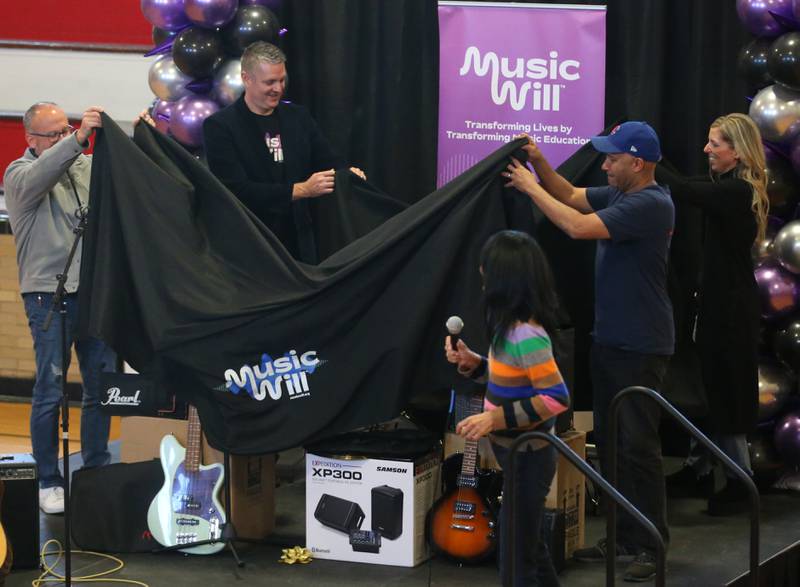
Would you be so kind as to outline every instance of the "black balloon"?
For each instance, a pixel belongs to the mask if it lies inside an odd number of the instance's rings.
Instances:
[[[800,198],[797,187],[798,182],[795,174],[787,159],[775,159],[767,165],[768,175],[768,184],[767,188],[770,205],[770,214],[785,220],[792,218]]]
[[[177,67],[184,73],[193,78],[201,78],[210,77],[216,67],[220,65],[223,59],[223,45],[218,33],[214,31],[197,27],[190,27],[180,32],[174,40],[172,52],[173,59]]]
[[[760,488],[765,488],[771,486],[778,477],[783,467],[783,462],[778,454],[774,444],[772,430],[767,428],[761,429],[749,436],[749,448],[751,464],[754,475],[754,480]]]
[[[153,27],[152,34],[153,43],[155,47],[159,47],[165,42],[170,39],[174,39],[180,31],[170,31],[157,27]]]
[[[276,15],[263,5],[239,6],[232,21],[222,29],[222,34],[226,51],[233,56],[239,56],[243,53],[247,46],[256,41],[277,42],[280,24]]]
[[[775,81],[793,90],[800,90],[800,32],[788,32],[777,38],[770,47],[768,61],[768,72]]]
[[[744,79],[750,89],[757,90],[770,85],[773,81],[768,70],[768,61],[769,51],[772,44],[770,39],[756,38],[744,46],[739,53],[737,68],[740,76]]]

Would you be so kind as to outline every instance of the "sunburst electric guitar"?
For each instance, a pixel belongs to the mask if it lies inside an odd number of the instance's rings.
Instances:
[[[478,442],[466,440],[463,454],[454,454],[443,463],[444,494],[434,505],[428,520],[428,531],[431,544],[435,551],[462,562],[478,562],[493,554],[496,548],[495,531],[497,500],[502,484],[501,477],[492,471],[484,471],[476,468]],[[468,415],[481,412],[483,400],[479,395],[470,399]],[[458,415],[457,422],[463,418]]]
[[[218,497],[223,482],[224,470],[222,464],[201,465],[202,431],[196,408],[190,405],[189,410],[187,446],[185,450],[172,435],[164,436],[160,446],[160,456],[165,478],[163,486],[151,503],[148,513],[149,530],[156,541],[165,546],[174,546],[182,544],[190,544],[206,540],[220,540],[212,543],[178,549],[189,554],[213,554],[224,548],[225,544],[220,538],[226,518]]]

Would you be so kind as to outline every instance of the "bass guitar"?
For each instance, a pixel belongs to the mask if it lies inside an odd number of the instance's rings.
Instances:
[[[428,519],[428,531],[431,544],[436,552],[462,562],[470,563],[481,561],[494,553],[496,547],[495,526],[499,495],[502,487],[502,479],[496,472],[480,470],[477,466],[478,441],[466,440],[463,454],[454,454],[443,462],[442,475],[445,487],[443,496],[434,504]],[[470,414],[482,411],[482,397],[476,396],[470,399],[468,412],[460,418],[457,411],[457,422]]]
[[[189,554],[214,554],[224,548],[225,543],[221,538],[226,517],[218,498],[224,475],[223,464],[201,465],[202,430],[195,406],[189,405],[187,448],[182,447],[173,435],[167,435],[161,441],[160,456],[165,478],[164,484],[152,502],[148,511],[148,527],[155,540],[165,546],[187,545],[206,540],[216,540],[216,542],[178,549]]]

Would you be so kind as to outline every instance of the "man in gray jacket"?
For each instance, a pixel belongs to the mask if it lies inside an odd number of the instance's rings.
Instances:
[[[77,131],[71,127],[63,110],[54,103],[42,102],[29,107],[23,119],[28,149],[6,169],[4,179],[6,202],[15,239],[21,292],[34,344],[36,370],[30,422],[33,454],[38,466],[40,508],[47,514],[60,513],[64,510],[63,478],[58,466],[58,424],[62,376],[60,315],[56,311],[48,331],[42,331],[43,324],[52,305],[58,274],[62,273],[74,239],[73,231],[88,206],[91,157],[82,154],[94,129],[101,126],[100,108],[87,108]],[[83,382],[81,426],[81,449],[84,467],[104,466],[111,460],[108,450],[109,418],[100,412],[100,371],[114,369],[116,361],[113,351],[97,339],[76,340],[77,314],[77,294],[82,250],[79,245],[68,274],[65,295],[67,337],[70,348],[75,344]]]

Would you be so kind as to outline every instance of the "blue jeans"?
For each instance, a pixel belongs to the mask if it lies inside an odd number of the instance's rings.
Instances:
[[[619,408],[617,488],[638,510],[654,524],[661,534],[666,545],[670,541],[667,521],[665,484],[659,430],[661,407],[649,398],[639,395],[628,398]],[[607,425],[611,401],[623,389],[637,384],[658,391],[666,372],[669,357],[637,353],[594,343],[591,349],[590,360],[593,395],[594,435],[603,474],[607,476]],[[635,551],[655,552],[656,546],[649,534],[625,511],[618,507],[617,543]]]
[[[47,332],[42,327],[52,304],[53,295],[45,293],[27,293],[22,295],[25,309],[34,344],[36,370],[30,423],[33,455],[37,463],[40,487],[45,488],[63,485],[63,477],[58,467],[59,433],[59,416],[62,398],[61,325],[61,315],[56,309]],[[116,366],[115,353],[101,341],[93,338],[76,341],[78,299],[76,293],[65,296],[66,310],[67,342],[70,348],[75,344],[83,382],[81,425],[81,450],[84,467],[101,466],[110,463],[110,454],[107,447],[110,419],[100,411],[101,391],[99,376],[101,371],[114,371]],[[71,356],[67,354],[66,363],[68,369]]]
[[[710,433],[709,437],[719,448],[741,468],[752,477],[753,474],[747,442],[746,434],[728,434]],[[698,442],[691,438],[689,455],[684,463],[693,469],[699,477],[712,472],[716,459]],[[726,478],[738,479],[735,474],[725,468]]]
[[[551,445],[537,450],[521,449],[517,454],[515,461],[517,467],[516,484],[516,511],[513,512],[516,519],[516,529],[514,553],[516,580],[513,587],[557,587],[559,584],[546,541],[541,540],[542,522],[546,497],[556,470],[556,451]],[[499,560],[501,580],[504,584],[511,575],[505,560],[505,547],[507,543],[511,521],[510,512],[504,504],[500,509],[499,525]],[[504,447],[492,442],[492,449],[498,462],[504,471],[504,497],[510,493],[509,457],[510,451]]]

